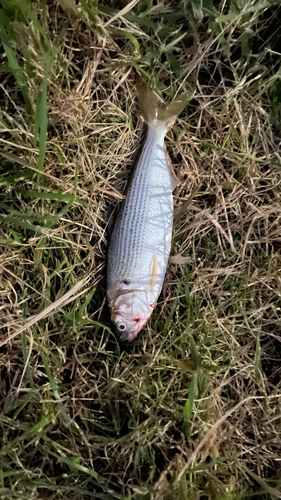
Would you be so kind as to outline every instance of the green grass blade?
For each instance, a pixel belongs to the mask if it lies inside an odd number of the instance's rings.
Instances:
[[[0,176],[0,186],[4,186],[13,185],[17,183],[32,177],[33,175],[34,174],[30,171],[25,170],[27,171],[23,171],[11,176]]]
[[[61,415],[65,423],[69,424],[71,420],[71,419],[61,399],[59,392],[59,388],[58,384],[53,375],[52,371],[50,367],[49,361],[46,354],[45,355],[44,349],[41,344],[39,337],[36,333],[35,337],[39,347],[40,355],[42,359],[51,388],[55,399],[58,403],[60,410]]]
[[[30,164],[25,160],[17,155],[9,152],[4,151],[0,151],[0,155],[8,160],[13,163],[19,164],[25,167],[30,168]]]
[[[85,301],[83,305],[80,308],[78,312],[75,317],[75,321],[78,322],[82,319],[82,317],[88,306],[90,302],[96,291],[96,287],[88,293],[85,299]]]
[[[104,478],[97,473],[94,469],[91,469],[80,464],[79,463],[79,458],[75,457],[67,457],[63,450],[61,448],[58,443],[53,442],[49,439],[48,438],[48,443],[52,444],[52,445],[55,449],[57,451],[58,455],[54,453],[54,456],[57,456],[58,459],[64,463],[68,465],[70,469],[74,469],[78,470],[87,474],[93,478],[100,484],[105,484],[106,482],[105,478]]]
[[[7,230],[9,230],[11,224],[16,227],[22,228],[39,234],[43,234],[44,235],[48,233],[48,229],[47,228],[35,225],[27,221],[21,220],[17,217],[10,216],[8,215],[4,215],[0,214],[0,223],[1,227],[3,227]]]
[[[80,0],[80,2],[83,7],[87,13],[92,23],[96,23],[97,15],[97,4],[98,6],[97,0]]]
[[[263,1],[265,2],[256,3],[256,1],[254,5],[247,7],[246,5],[245,9],[241,9],[239,13],[237,12],[231,12],[225,15],[218,16],[215,20],[218,23],[223,23],[236,21],[240,18],[245,15],[248,15],[254,13],[258,11],[262,11],[267,8],[270,7],[271,3],[267,1]]]
[[[40,85],[37,98],[36,109],[35,117],[34,130],[35,141],[39,141],[39,153],[37,165],[38,170],[43,171],[44,169],[44,163],[46,151],[47,133],[48,118],[47,97],[47,92],[48,78],[51,65],[51,57],[49,54],[48,59],[45,68],[45,73]],[[42,177],[38,174],[38,180]]]
[[[26,0],[18,0],[17,5],[28,23],[31,22],[36,30],[37,30],[44,40],[44,41],[47,45],[47,46],[51,47],[51,45],[46,32],[41,23],[39,22],[34,10],[32,10],[31,6],[30,2],[29,4]]]
[[[18,62],[18,61],[7,34],[6,28],[9,24],[9,21],[6,16],[3,10],[0,7],[0,37],[8,60],[9,68],[11,72],[15,78],[19,88],[23,96],[28,108],[28,112],[30,113],[32,112],[32,108],[28,93],[28,89],[26,83],[23,71]]]
[[[190,424],[194,403],[195,397],[196,397],[198,378],[198,373],[194,373],[194,374],[190,383],[189,390],[189,394],[186,402],[184,407],[183,418],[183,431],[186,436],[190,435],[189,434],[191,422]]]
[[[150,19],[146,16],[139,16],[135,14],[132,12],[128,12],[121,17],[123,17],[130,22],[135,23],[140,26],[144,27],[148,27],[156,30],[158,27],[157,23],[156,23]],[[113,16],[117,14],[119,11],[107,5],[104,5],[98,4],[98,10],[102,13],[108,14]]]
[[[166,45],[162,48],[162,52],[166,53],[171,52],[174,48],[186,35],[186,33],[184,33]]]
[[[19,193],[20,193],[26,197],[37,199],[47,199],[52,200],[63,201],[69,203],[76,203],[80,204],[84,206],[86,205],[85,201],[84,201],[75,195],[70,193],[66,193],[54,192],[55,191],[49,192],[41,192],[34,190],[20,190]]]

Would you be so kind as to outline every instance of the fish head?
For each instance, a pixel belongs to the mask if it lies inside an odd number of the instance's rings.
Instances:
[[[137,290],[135,291],[128,291],[119,295],[112,306],[112,310],[111,319],[114,324],[116,333],[122,341],[132,341],[146,324],[151,314],[153,309],[149,304],[147,298],[147,294],[143,291]]]

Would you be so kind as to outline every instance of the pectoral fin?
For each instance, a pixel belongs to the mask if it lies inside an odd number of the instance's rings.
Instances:
[[[151,269],[150,278],[150,289],[153,289],[157,282],[160,272],[158,260],[158,256],[156,253],[153,258]]]

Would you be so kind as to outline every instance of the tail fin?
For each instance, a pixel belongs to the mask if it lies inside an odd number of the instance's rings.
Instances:
[[[185,92],[177,99],[173,101],[166,106],[162,104],[161,100],[155,92],[151,90],[149,86],[144,81],[144,80],[138,77],[136,83],[137,90],[139,99],[145,120],[147,121],[148,126],[150,126],[157,121],[165,123],[167,129],[170,129],[179,115],[187,105],[192,98],[193,92]]]

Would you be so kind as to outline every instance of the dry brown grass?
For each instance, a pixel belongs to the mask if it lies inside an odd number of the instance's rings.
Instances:
[[[235,500],[254,496],[264,500],[281,497],[280,460],[281,453],[280,318],[280,215],[280,53],[279,6],[248,1],[238,8],[235,2],[205,6],[207,10],[195,9],[196,2],[136,2],[112,5],[105,1],[96,8],[93,2],[54,1],[46,5],[38,0],[29,5],[2,4],[11,24],[5,28],[11,52],[17,59],[22,72],[10,72],[6,56],[2,54],[0,136],[1,151],[0,238],[2,249],[0,264],[0,415],[1,433],[0,470],[0,498],[50,499]],[[183,90],[195,88],[195,96],[167,137],[167,146],[181,184],[175,191],[175,219],[172,255],[180,256],[168,268],[163,294],[147,328],[131,345],[119,345],[111,331],[105,296],[104,273],[108,232],[143,139],[143,125],[135,97],[134,74],[142,73],[167,101]],[[36,129],[44,129],[44,112],[49,120],[43,173],[38,158],[44,149],[44,136],[36,139]],[[44,80],[47,85],[47,98],[44,104]]]

